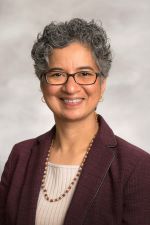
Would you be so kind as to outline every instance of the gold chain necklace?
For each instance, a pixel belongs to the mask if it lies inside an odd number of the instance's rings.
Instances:
[[[54,139],[52,140],[51,145],[49,149],[48,154],[46,158],[45,167],[43,175],[41,187],[43,191],[45,199],[50,202],[56,202],[60,200],[65,197],[72,188],[73,186],[76,182],[81,173],[86,160],[89,152],[91,149],[93,142],[95,138],[96,134],[95,134],[90,143],[85,154],[83,159],[75,176],[72,180],[70,184],[64,192],[58,197],[53,199],[49,197],[48,192],[46,188],[46,179],[48,168],[48,162],[50,154],[50,151],[53,145],[54,141]]]

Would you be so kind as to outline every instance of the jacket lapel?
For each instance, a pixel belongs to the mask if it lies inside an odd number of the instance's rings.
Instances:
[[[26,173],[26,177],[24,178],[25,182],[23,186],[22,192],[20,198],[20,203],[18,211],[17,225],[25,225],[29,224],[30,225],[34,225],[35,223],[35,219],[37,203],[43,174],[45,165],[45,162],[52,138],[55,129],[54,127],[51,131],[37,138],[37,140],[33,146],[31,150],[31,154],[27,168]]]
[[[112,131],[103,119],[99,117],[100,128],[95,139],[92,147],[89,153],[88,157],[86,161],[79,180],[73,197],[65,219],[64,225],[82,225],[86,217],[88,210],[92,204],[93,200],[94,200],[103,183],[109,169],[115,157],[115,152],[116,140]]]

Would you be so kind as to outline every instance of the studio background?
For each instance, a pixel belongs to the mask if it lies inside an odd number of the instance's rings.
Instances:
[[[74,0],[46,0],[42,1],[38,0],[0,0],[0,26],[1,30],[0,37],[0,131],[0,175],[10,152],[14,144],[23,140],[35,137],[49,130],[54,124],[53,116],[45,104],[41,102],[42,93],[40,91],[39,82],[34,73],[33,62],[30,56],[31,49],[37,34],[42,31],[44,26],[53,20],[56,21],[66,20],[75,17],[79,17],[89,19],[93,18],[97,21],[102,21],[103,26],[109,36],[113,52],[113,60],[112,67],[108,81],[107,88],[103,102],[98,105],[97,112],[101,114],[112,128],[115,133],[130,142],[142,148],[150,153],[149,143],[150,109],[150,29],[150,0],[115,0],[117,1],[109,0],[88,0],[84,1]]]

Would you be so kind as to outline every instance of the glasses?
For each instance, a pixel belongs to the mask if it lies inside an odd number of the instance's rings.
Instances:
[[[85,71],[81,71],[71,74],[65,73],[67,72],[57,71],[50,71],[45,74],[45,78],[48,84],[55,85],[61,85],[67,83],[69,77],[73,77],[74,80],[77,84],[82,85],[90,85],[95,83],[97,79],[97,77],[102,75],[103,77],[103,73],[101,72]]]

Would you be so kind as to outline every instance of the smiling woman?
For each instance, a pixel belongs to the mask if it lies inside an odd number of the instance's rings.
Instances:
[[[149,190],[150,182],[150,155],[137,147],[116,136],[102,117],[96,114],[95,110],[105,91],[107,78],[111,64],[112,59],[111,52],[106,33],[102,27],[93,21],[88,22],[82,19],[77,18],[66,22],[58,23],[51,22],[38,37],[32,49],[32,57],[34,61],[35,72],[40,81],[41,88],[45,102],[54,115],[55,121],[54,127],[48,132],[38,137],[16,144],[11,153],[5,167],[0,184],[0,225],[102,225],[146,225],[150,224],[150,194]]]
[[[61,49],[57,49],[53,50],[53,54],[49,58],[49,65],[50,71],[46,75],[46,81],[41,82],[41,87],[45,101],[54,114],[56,121],[61,120],[68,120],[68,122],[71,120],[75,121],[80,120],[80,125],[82,119],[89,119],[89,121],[95,117],[94,110],[103,94],[105,87],[106,80],[105,79],[100,84],[100,75],[99,70],[96,64],[90,49],[77,42],[75,42]],[[68,72],[69,76],[66,74]],[[87,120],[82,120],[83,121]]]

